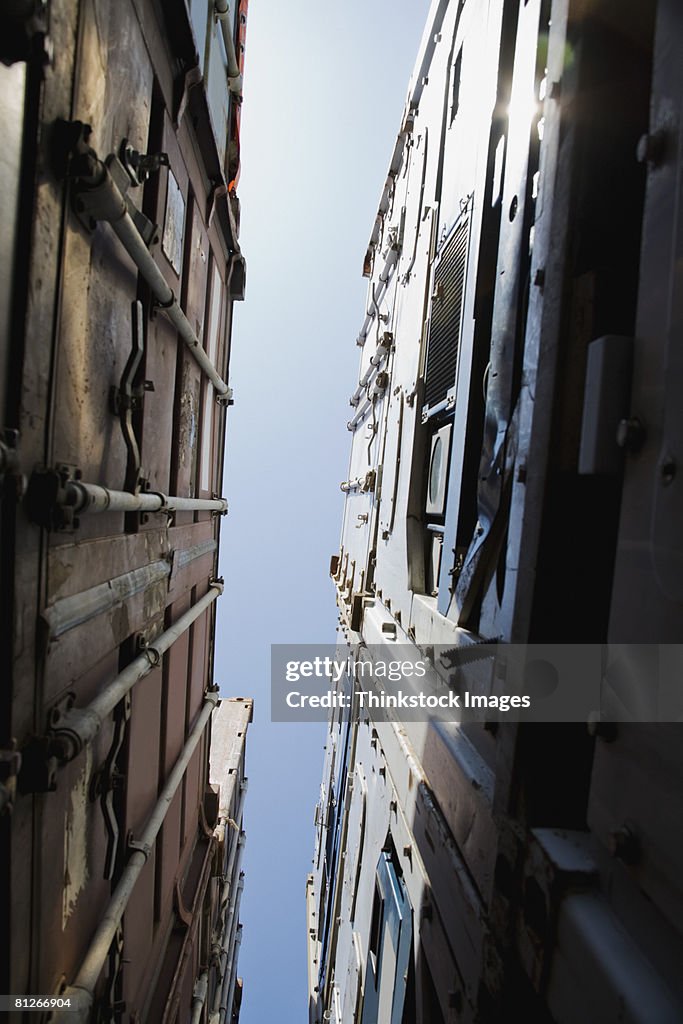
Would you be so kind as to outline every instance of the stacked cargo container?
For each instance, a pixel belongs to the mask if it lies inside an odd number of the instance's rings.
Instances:
[[[308,901],[310,1023],[413,1024],[462,1021],[673,1022],[683,1019],[681,900],[682,835],[677,812],[682,779],[680,708],[652,713],[657,678],[667,657],[680,665],[681,613],[679,331],[681,9],[669,0],[627,4],[603,0],[433,0],[364,265],[370,288],[359,335],[360,379],[351,396],[351,449],[340,550],[331,560],[342,636],[350,654],[375,662],[408,655],[432,665],[444,692],[476,686],[496,694],[503,682],[485,645],[595,645],[615,671],[600,679],[607,712],[561,723],[470,722],[374,712],[358,701],[358,678],[346,679],[351,713],[335,712],[330,724]],[[581,669],[568,668],[562,686],[581,687]],[[616,644],[632,645],[621,665]]]
[[[6,240],[0,330],[3,495],[2,510],[2,969],[1,992],[58,997],[71,1003],[68,1020],[231,1021],[238,998],[234,957],[238,933],[244,740],[252,704],[243,698],[220,704],[213,655],[216,600],[224,587],[217,570],[220,516],[227,511],[222,477],[233,303],[244,297],[245,265],[239,244],[239,127],[247,2],[53,0],[5,5],[0,20],[4,147],[1,173]],[[228,715],[234,737],[229,777],[209,777],[210,735],[217,714]]]

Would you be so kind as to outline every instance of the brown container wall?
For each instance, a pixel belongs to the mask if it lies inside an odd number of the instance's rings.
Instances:
[[[0,12],[0,41],[14,118],[10,140],[21,183],[0,182],[14,213],[15,254],[1,298],[9,327],[0,340],[3,423],[17,439],[16,457],[7,468],[0,521],[3,658],[2,750],[8,752],[1,791],[2,919],[1,992],[56,994],[75,983],[113,894],[143,854],[146,860],[128,895],[119,928],[87,991],[93,1014],[117,1020],[187,1020],[197,976],[208,967],[211,941],[220,925],[221,872],[215,856],[219,781],[209,787],[210,704],[217,699],[212,667],[220,516],[213,510],[172,511],[164,497],[220,497],[227,385],[210,382],[154,294],[164,280],[223,381],[227,383],[230,312],[226,284],[240,248],[221,163],[233,118],[216,121],[201,81],[207,60],[219,59],[196,40],[184,0],[159,5],[151,0],[52,0],[48,25],[22,19],[21,4]],[[180,758],[176,791],[157,834],[144,840]],[[125,208],[147,252],[135,257],[118,236]],[[109,503],[127,495],[128,508],[93,511],[81,485],[96,485]],[[213,5],[193,4],[193,18],[214,32]],[[146,492],[160,497],[158,511],[130,509]],[[136,265],[143,257],[161,272],[154,285]],[[225,79],[224,109],[236,104]],[[189,613],[178,635],[169,633]]]

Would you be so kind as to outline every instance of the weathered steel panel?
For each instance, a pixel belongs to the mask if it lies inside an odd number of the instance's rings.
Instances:
[[[123,976],[122,997],[129,1007],[140,1007],[143,1003],[146,994],[142,988],[144,974],[148,967],[150,954],[154,948],[155,934],[158,930],[158,921],[155,906],[155,879],[157,868],[156,850],[152,852],[136,885],[135,898],[129,906],[124,917],[123,928],[123,955],[127,963],[127,969]]]
[[[157,797],[159,788],[160,735],[161,713],[162,679],[161,668],[151,672],[134,690],[131,696],[131,718],[127,733],[128,757],[125,781],[125,821],[134,834],[139,834]]]
[[[191,681],[188,693],[187,717],[189,727],[200,709],[207,680],[208,664],[208,655],[206,640],[209,633],[211,610],[209,609],[201,618],[196,621],[192,628],[190,660]],[[198,587],[195,594],[198,599],[205,592],[205,588]]]
[[[174,901],[174,888],[177,875],[181,845],[181,830],[182,792],[178,792],[166,816],[157,846],[157,853],[158,857],[156,882],[157,904],[162,919],[168,920]]]
[[[39,805],[41,812],[33,861],[39,882],[33,912],[33,926],[40,932],[33,948],[40,959],[39,970],[48,991],[54,990],[63,974],[77,969],[110,890],[110,885],[103,873],[107,848],[107,837],[100,801],[93,798],[93,789],[98,771],[105,760],[111,743],[111,729],[104,729],[95,743],[61,773],[56,793],[41,795]],[[118,656],[111,656],[101,668],[110,672],[117,666]],[[27,893],[23,889],[17,895],[18,910]]]
[[[165,691],[163,703],[166,718],[162,723],[162,734],[163,738],[162,761],[164,768],[164,773],[168,773],[181,751],[186,733],[186,719],[188,666],[190,646],[190,636],[187,632],[175,644],[167,656],[165,670]],[[173,603],[174,616],[181,614],[189,609],[191,602],[189,597],[185,597]]]
[[[176,463],[174,484],[175,492],[182,495],[192,495],[196,494],[197,453],[199,445],[199,434],[201,379],[196,363],[183,349],[179,357],[178,369],[179,379],[178,401],[175,412],[175,453]],[[183,289],[184,295],[184,310],[198,337],[202,339],[204,326],[209,253],[208,239],[201,220],[197,203],[193,201],[188,221],[187,264]]]
[[[184,784],[184,806],[182,840],[183,845],[191,842],[197,830],[198,820],[197,809],[201,801],[203,786],[200,790],[202,756],[201,746],[196,752],[187,769]]]
[[[123,211],[98,207],[105,165],[139,235],[203,341],[208,268],[213,258],[222,292],[228,259],[239,248],[222,178],[221,155],[233,143],[212,126],[205,86],[195,72],[197,52],[184,0],[158,5],[145,0],[53,0],[49,6],[49,39],[37,31],[23,58],[2,76],[25,84],[25,116],[21,122],[22,86],[17,91],[6,159],[15,159],[15,187],[4,187],[8,221],[20,243],[7,267],[14,283],[11,355],[0,340],[4,426],[19,432],[20,446],[8,462],[2,509],[3,650],[8,684],[2,706],[2,750],[19,749],[1,793],[16,805],[2,835],[2,857],[11,870],[2,880],[2,990],[50,993],[75,982],[116,885],[132,871],[135,840],[152,820],[158,796],[184,751],[190,764],[122,918],[123,947],[106,950],[87,997],[100,1005],[92,1013],[111,1017],[123,997],[130,1019],[164,1018],[162,975],[179,976],[172,1015],[186,1020],[199,966],[209,958],[193,937],[183,958],[172,937],[188,912],[192,935],[211,938],[218,921],[218,886],[209,884],[211,863],[203,821],[209,743],[202,738],[192,758],[184,748],[207,691],[214,618],[206,614],[162,654],[153,645],[204,594],[216,572],[218,520],[210,514],[69,513],[64,485],[68,475],[118,491],[142,487],[172,495],[180,479],[183,495],[196,493],[202,392],[200,372],[111,227]],[[214,895],[185,909],[176,891],[202,845],[202,890]],[[2,40],[39,28],[15,5],[0,13]],[[223,413],[214,411],[215,438],[204,467],[214,485],[221,477]],[[138,299],[144,352],[135,369],[131,304]],[[224,309],[213,316],[212,337],[227,320]],[[206,3],[203,15],[206,35],[215,28]],[[133,690],[121,700],[122,678]]]
[[[169,451],[168,440],[173,430],[173,407],[166,397],[175,390],[176,366],[180,345],[174,329],[163,314],[157,313],[148,323],[145,376],[154,383],[154,391],[146,393],[144,419],[142,431],[142,460],[143,474],[149,479],[151,487],[171,488],[170,476],[173,453]],[[156,192],[156,199],[150,215],[162,228],[162,243],[159,247],[158,265],[175,294],[180,295],[180,273],[184,256],[188,198],[188,178],[184,162],[168,112],[164,111],[162,117],[161,149],[168,154],[169,169],[160,168]],[[177,270],[170,264],[165,251],[164,233],[167,227],[166,221],[171,175],[177,184],[182,199],[183,217],[179,241],[181,249],[180,265]]]
[[[369,288],[358,344],[362,347],[349,424],[351,454],[340,549],[330,561],[347,653],[389,660],[404,649],[436,670],[443,692],[499,692],[508,680],[477,654],[476,641],[504,645],[566,643],[602,651],[602,711],[539,723],[404,721],[364,707],[330,719],[312,874],[308,880],[309,1022],[363,1020],[404,990],[392,977],[381,987],[383,914],[392,912],[382,884],[381,857],[388,858],[412,909],[413,941],[403,1021],[617,1021],[678,1020],[683,1013],[680,873],[683,842],[674,809],[683,780],[675,683],[667,709],[662,666],[679,675],[662,643],[680,641],[679,477],[681,360],[675,332],[679,317],[681,11],[669,0],[627,6],[608,0],[492,0],[488,4],[443,0],[431,6],[364,265]],[[586,354],[592,341],[610,334],[636,339],[631,415],[601,439],[616,470],[609,475],[579,473]],[[394,698],[415,689],[409,673],[395,687],[374,683]],[[557,684],[576,691],[585,682],[576,668]],[[633,662],[619,663],[614,643],[629,641]],[[365,964],[365,998],[358,995],[357,964]],[[437,439],[448,452],[440,464],[432,457]],[[468,219],[468,253],[457,231]],[[350,672],[344,695],[358,683]]]

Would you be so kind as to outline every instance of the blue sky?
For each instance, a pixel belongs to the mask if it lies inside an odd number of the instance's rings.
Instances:
[[[347,0],[346,4],[303,0],[252,0],[249,11],[242,133],[241,242],[247,261],[247,299],[236,311],[230,378],[236,402],[229,415],[224,491],[231,505],[224,527],[220,562],[227,589],[219,604],[216,679],[224,695],[255,697],[255,718],[248,737],[245,880],[241,917],[244,927],[239,973],[245,979],[241,1024],[260,1024],[269,1019],[294,1024],[307,1020],[305,881],[313,853],[313,812],[319,791],[325,732],[323,725],[270,723],[270,643],[333,643],[336,623],[334,592],[328,577],[329,557],[338,550],[342,507],[339,483],[346,478],[349,448],[348,399],[356,385],[359,350],[354,342],[364,315],[366,285],[361,268],[429,5],[428,0]]]

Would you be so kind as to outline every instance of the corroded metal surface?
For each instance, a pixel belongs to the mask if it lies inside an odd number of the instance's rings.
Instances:
[[[124,148],[158,157],[137,180],[117,182],[158,266],[220,374],[226,380],[230,302],[224,282],[240,247],[228,209],[225,153],[233,147],[234,120],[227,85],[225,110],[214,61],[211,102],[191,70],[198,58],[186,5],[178,0],[161,7],[146,0],[54,0],[49,11],[50,53],[41,52],[43,36],[35,36],[35,54],[6,73],[17,81],[16,110],[26,89],[20,194],[4,189],[20,242],[8,271],[13,283],[13,355],[0,343],[6,402],[2,426],[17,431],[17,459],[6,462],[17,485],[5,489],[2,513],[5,696],[2,747],[21,752],[21,772],[2,835],[4,930],[1,985],[3,992],[55,992],[72,982],[85,958],[90,940],[131,855],[127,842],[140,835],[205,703],[214,637],[214,607],[209,605],[163,656],[153,642],[206,594],[217,571],[218,519],[210,512],[117,513],[51,518],[52,480],[81,480],[115,491],[138,489],[188,496],[221,492],[225,408],[213,402],[208,423],[199,368],[153,300],[131,257],[108,224],[87,221],[77,184],[87,174],[88,148],[128,161]],[[209,729],[190,758],[154,849],[149,856],[92,994],[97,1012],[127,1019],[172,1020],[189,1016],[195,981],[209,966],[211,946],[223,927],[218,881],[226,865],[215,858],[218,796],[208,777]],[[55,730],[99,696],[142,653],[150,669],[105,719],[96,735],[72,761],[59,767]],[[133,382],[121,379],[133,346],[132,302],[142,303],[141,358]],[[121,396],[133,402],[128,422],[136,438],[131,450],[119,417]],[[221,991],[222,977],[217,967],[207,974],[208,1001]],[[130,479],[129,451],[140,450],[139,480]],[[209,3],[195,5],[195,19],[209,23]],[[199,451],[203,416],[213,439]],[[16,159],[18,143],[12,142],[6,160]],[[22,505],[22,474],[30,499]],[[244,736],[238,772],[243,775]],[[35,474],[39,466],[58,475]]]

